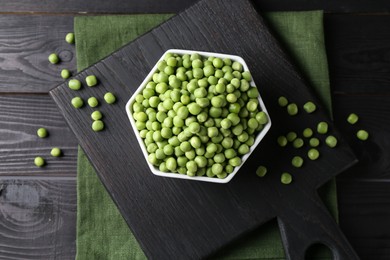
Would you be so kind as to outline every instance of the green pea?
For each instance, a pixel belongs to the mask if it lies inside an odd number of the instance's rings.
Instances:
[[[161,164],[159,166],[159,170],[162,172],[169,172],[169,171],[166,165],[166,162],[161,162]]]
[[[286,107],[288,105],[288,101],[286,97],[282,96],[278,98],[278,102],[279,106],[284,107]]]
[[[365,130],[359,130],[356,135],[358,139],[362,140],[363,141],[367,140],[369,137],[369,133]]]
[[[104,100],[105,100],[107,104],[111,104],[115,103],[116,99],[115,95],[113,93],[109,92],[107,92],[104,96]]]
[[[354,113],[351,113],[348,117],[347,119],[348,123],[352,124],[352,125],[357,123],[359,119],[358,115]]]
[[[191,174],[195,174],[198,168],[197,165],[195,161],[188,161],[186,164],[187,171],[187,175],[191,176],[195,176]]]
[[[250,118],[247,123],[248,127],[251,129],[257,129],[259,125],[258,119],[257,121],[255,118]]]
[[[34,164],[38,167],[43,167],[45,164],[45,160],[41,157],[39,156],[34,159]]]
[[[229,161],[229,164],[235,167],[239,166],[239,164],[240,166],[242,162],[240,157],[233,157],[235,158],[231,158]]]
[[[156,158],[156,154],[154,153],[150,153],[148,156],[148,161],[153,165],[157,166],[158,164],[158,159]]]
[[[98,106],[99,102],[98,101],[95,97],[90,97],[87,102],[89,103],[87,104],[91,107],[95,107]]]
[[[283,174],[282,172],[281,178],[281,182],[282,184],[286,184],[287,185],[291,183],[293,179],[291,174],[287,173],[289,172],[284,172]]]
[[[313,102],[309,101],[310,102],[306,102],[303,107],[306,112],[308,113],[312,113],[316,110],[316,106]]]
[[[222,68],[224,64],[222,60],[223,59],[218,58],[214,58],[212,62],[214,67],[218,69]]]
[[[304,162],[302,157],[298,156],[294,156],[291,162],[294,167],[298,168],[302,167],[303,163]]]
[[[303,130],[303,136],[307,138],[310,138],[313,134],[313,132],[311,128],[307,128]]]
[[[96,76],[92,75],[88,75],[90,76],[87,76],[85,80],[86,80],[86,82],[87,86],[91,87],[96,85],[97,84],[97,80]]]
[[[39,128],[37,131],[37,133],[38,137],[42,138],[46,138],[48,136],[48,132],[46,128]]]
[[[61,77],[64,79],[66,79],[70,77],[71,75],[70,71],[66,69],[63,69],[61,72]]]
[[[97,120],[92,123],[92,127],[93,131],[98,132],[98,131],[102,131],[104,129],[104,125],[103,121],[99,120]]]
[[[54,147],[56,148],[52,148],[51,153],[51,154],[53,157],[57,157],[61,156],[62,152],[60,148]]]
[[[53,53],[49,55],[48,58],[49,62],[53,64],[57,64],[60,60],[57,54]]]
[[[240,145],[240,147],[238,149],[238,153],[242,155],[244,155],[248,153],[249,153],[250,149],[248,145],[244,143],[245,144]]]
[[[243,78],[247,81],[251,81],[252,79],[251,73],[248,71],[243,71],[245,72],[241,72],[243,73],[241,74]]]
[[[225,66],[231,66],[232,64],[232,63],[231,59],[227,58],[224,58],[223,61]]]
[[[331,148],[333,148],[337,146],[337,142],[338,142],[337,138],[331,135],[327,137],[325,141],[326,144]]]
[[[301,148],[304,144],[304,143],[303,139],[299,138],[296,138],[293,142],[293,147],[296,148]]]
[[[320,134],[326,134],[328,131],[328,123],[326,122],[320,122],[319,124],[318,122],[317,128],[317,132]]]
[[[75,42],[75,37],[74,33],[67,33],[65,37],[65,41],[70,44],[74,44]]]
[[[188,109],[189,113],[191,113],[193,115],[197,115],[201,113],[202,112],[202,108],[196,103],[191,103],[189,104],[188,105]]]
[[[313,139],[312,137],[309,141],[309,143],[311,147],[315,147],[319,146],[320,142],[318,138],[313,137]]]
[[[79,97],[75,97],[71,100],[71,105],[72,103],[73,107],[77,108],[81,108],[84,104],[84,101]]]
[[[68,86],[69,88],[73,90],[79,90],[81,87],[81,82],[79,80],[75,79],[71,79],[70,81],[69,79]]]
[[[267,172],[267,168],[264,166],[259,166],[256,171],[256,175],[260,177],[264,177],[265,176]]]
[[[236,61],[234,61],[232,65],[233,70],[237,71],[242,72],[243,68],[242,64],[240,62]]]
[[[256,114],[256,120],[260,123],[258,124],[262,124],[263,125],[268,123],[268,118],[267,114],[263,111],[261,111]]]
[[[289,115],[293,116],[298,114],[298,106],[294,103],[290,103],[287,107],[287,111]]]
[[[290,132],[286,135],[287,139],[287,141],[292,142],[297,138],[297,134],[294,132],[292,131]]]
[[[173,67],[175,67],[177,65],[177,61],[176,58],[172,57],[169,57],[166,61],[167,65]]]
[[[251,100],[247,103],[246,107],[248,111],[253,112],[257,110],[258,104],[256,101]]]
[[[91,117],[94,121],[102,119],[103,116],[101,112],[99,111],[95,111],[91,113]]]
[[[313,148],[311,148],[308,152],[307,154],[309,159],[311,160],[315,160],[318,159],[320,154],[318,150]]]
[[[169,157],[166,161],[165,164],[167,169],[172,172],[175,172],[177,167],[177,163],[175,159],[173,157]]]
[[[284,136],[279,136],[277,139],[277,143],[278,141],[279,146],[284,147],[286,146],[288,141],[286,137]]]

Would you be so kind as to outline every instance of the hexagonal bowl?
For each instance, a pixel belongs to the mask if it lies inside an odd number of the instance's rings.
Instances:
[[[244,71],[249,71],[248,67],[244,60],[239,56],[217,53],[188,50],[174,49],[168,49],[156,63],[149,73],[127,103],[125,108],[132,127],[142,151],[149,168],[153,174],[158,176],[191,180],[219,183],[228,183],[237,173],[249,157],[259,144],[271,127],[272,123],[266,108],[260,94],[258,98],[260,107],[268,116],[268,122],[260,132],[256,136],[254,144],[250,148],[250,152],[241,157],[242,162],[240,166],[235,167],[233,172],[229,174],[224,179],[201,176],[197,176],[191,177],[187,175],[176,173],[162,172],[148,161],[148,153],[145,145],[136,126],[133,116],[132,106],[135,101],[135,97],[144,89],[146,85],[152,78],[153,74],[157,69],[157,65],[164,57],[168,53],[178,54],[180,55],[197,53],[204,57],[217,57],[222,59],[227,58],[242,63]],[[252,78],[250,85],[252,86],[256,86]]]

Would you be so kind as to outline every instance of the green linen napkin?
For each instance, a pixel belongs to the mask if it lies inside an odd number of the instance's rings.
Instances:
[[[146,259],[136,240],[107,192],[101,183],[83,151],[79,148],[78,163],[77,188],[77,260],[91,259],[111,259],[115,260],[128,259]],[[323,25],[323,15],[321,11],[312,11],[310,12],[294,12],[272,13],[265,14],[265,18],[275,33],[308,81],[327,106],[330,112],[331,106],[326,55],[324,48]],[[76,17],[74,25],[76,38],[76,47],[78,70],[83,69],[109,54],[126,43],[168,19],[171,15],[158,15],[89,16],[81,17]],[[285,257],[279,231],[275,220],[257,229],[252,234],[229,246],[213,258],[218,259],[284,259]],[[333,215],[337,218],[337,207],[335,181],[331,181],[320,190],[323,200]],[[320,249],[316,254],[316,259],[325,259],[330,255]]]

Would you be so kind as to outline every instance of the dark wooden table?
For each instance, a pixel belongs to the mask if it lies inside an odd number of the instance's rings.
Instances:
[[[66,67],[76,71],[75,49],[64,41],[64,35],[73,30],[73,19],[74,15],[149,13],[175,13],[192,4],[194,0],[182,1],[178,0],[94,1],[59,0],[42,2],[23,0],[8,1],[0,0],[0,259],[73,259],[75,254],[76,208],[76,175],[77,141],[46,92],[62,81],[59,75],[61,69]],[[258,0],[254,3],[262,11],[292,11],[322,9],[326,11],[324,24],[333,100],[335,122],[346,136],[353,136],[353,130],[345,121],[346,114],[356,111],[361,117],[361,125],[371,133],[370,141],[362,143],[353,138],[348,138],[361,163],[337,177],[340,226],[362,259],[390,259],[390,12],[390,5],[387,0],[304,1]],[[34,166],[32,159],[56,146],[63,148],[65,156],[41,169]],[[63,62],[58,66],[48,66],[47,57],[51,52],[58,52]],[[51,134],[49,139],[38,139],[35,133],[39,127],[49,128]]]

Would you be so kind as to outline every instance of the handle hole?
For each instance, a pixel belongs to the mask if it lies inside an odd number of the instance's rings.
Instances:
[[[333,259],[333,254],[329,247],[321,243],[314,243],[316,244],[312,244],[306,251],[305,256],[305,260],[310,260],[326,258],[329,259]]]

